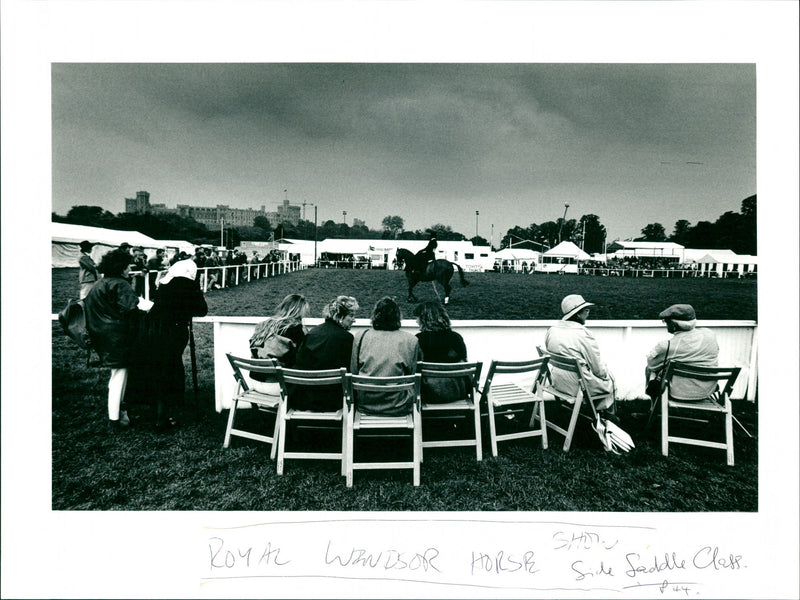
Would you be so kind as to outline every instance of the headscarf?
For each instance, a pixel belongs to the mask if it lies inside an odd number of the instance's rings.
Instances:
[[[194,281],[197,275],[197,264],[191,259],[185,259],[177,262],[171,266],[169,268],[167,272],[160,280],[159,285],[168,284],[174,277],[182,277]]]

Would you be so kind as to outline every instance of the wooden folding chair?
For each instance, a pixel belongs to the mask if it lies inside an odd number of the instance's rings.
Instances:
[[[477,461],[482,461],[482,447],[479,403],[475,399],[475,394],[483,365],[479,362],[463,363],[438,363],[419,361],[417,365],[417,371],[422,377],[422,381],[451,380],[464,379],[466,384],[465,397],[447,402],[427,402],[423,399],[420,412],[422,423],[420,461],[424,459],[424,448],[475,446]],[[457,419],[462,419],[471,415],[474,425],[474,431],[472,436],[468,438],[437,440],[424,440],[424,427],[426,423],[432,424],[444,422],[451,422]]]
[[[541,389],[543,394],[548,394],[561,404],[567,406],[571,412],[570,419],[566,429],[551,421],[547,421],[547,426],[556,431],[565,437],[563,451],[569,451],[578,419],[581,414],[593,422],[597,423],[597,406],[612,397],[613,393],[592,394],[588,391],[589,387],[584,375],[581,360],[577,358],[551,353],[539,348],[539,352],[544,357],[549,357],[547,371],[543,377]],[[577,382],[574,388],[569,390],[557,389],[553,386],[551,372],[555,368],[576,374]],[[591,416],[581,412],[585,406],[589,407]]]
[[[545,408],[541,390],[541,383],[548,361],[548,357],[520,361],[501,361],[493,360],[490,364],[480,401],[487,406],[488,422],[492,454],[495,458],[498,454],[497,442],[532,437],[541,437],[543,450],[548,447]],[[496,420],[524,414],[529,407],[531,412],[527,430],[498,434]],[[519,375],[528,373],[533,379],[530,389],[512,381],[495,382],[496,375]],[[538,417],[540,423],[539,427],[535,428],[535,422]]]
[[[350,401],[348,409],[346,443],[347,447],[346,460],[346,486],[353,487],[353,470],[368,469],[413,469],[413,485],[418,486],[420,482],[421,442],[420,398],[421,374],[389,377],[376,377],[360,375],[348,375],[350,390],[348,397]],[[354,444],[356,432],[371,432],[375,435],[396,435],[397,430],[406,431],[410,434],[412,445],[412,457],[411,461],[379,462],[354,462]],[[385,416],[364,414],[359,410],[358,396],[359,392],[411,392],[414,397],[411,414],[399,416]]]
[[[272,444],[270,458],[274,460],[277,453],[277,441],[280,436],[278,414],[280,406],[284,400],[282,394],[275,396],[264,394],[250,389],[247,378],[243,374],[242,370],[278,377],[278,369],[277,362],[273,359],[256,359],[239,357],[226,353],[238,385],[237,392],[233,398],[230,410],[224,440],[223,447],[228,448],[232,435]],[[241,402],[245,402],[255,407],[260,411],[275,415],[275,422],[271,436],[240,429],[234,427],[235,416]]]
[[[693,445],[726,450],[728,466],[734,466],[734,453],[732,424],[734,419],[730,397],[735,382],[741,370],[741,367],[702,367],[689,365],[672,360],[666,367],[664,379],[665,389],[660,396],[662,440],[662,454],[668,457],[669,443]],[[687,420],[680,414],[698,410],[706,415],[713,414],[723,415],[724,421],[725,443],[715,442],[707,440],[669,435],[669,420]],[[700,400],[687,400],[671,397],[670,388],[674,377],[680,377],[707,382],[715,381],[718,389],[708,397]]]
[[[278,368],[279,380],[286,401],[281,404],[278,414],[278,426],[281,433],[278,444],[277,474],[282,475],[285,459],[318,459],[339,460],[341,464],[341,474],[346,476],[346,439],[347,429],[345,425],[345,419],[347,412],[349,388],[345,368],[323,370],[304,370],[285,368]],[[285,451],[289,423],[293,421],[306,424],[312,427],[321,427],[330,428],[331,423],[338,424],[341,437],[341,452],[299,451]],[[330,412],[303,410],[296,410],[290,407],[291,401],[289,390],[291,385],[306,386],[328,386],[335,385],[341,387],[342,405],[337,411]]]

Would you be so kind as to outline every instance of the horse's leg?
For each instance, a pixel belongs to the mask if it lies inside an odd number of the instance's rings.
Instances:
[[[445,299],[444,304],[447,305],[449,304],[449,299],[450,297],[451,287],[448,280],[447,282],[443,282],[444,289],[445,293]]]
[[[413,293],[413,289],[415,286],[417,282],[413,279],[409,279],[408,284],[409,284],[408,291],[408,296],[407,301],[410,302],[415,302],[418,300],[417,299]]]

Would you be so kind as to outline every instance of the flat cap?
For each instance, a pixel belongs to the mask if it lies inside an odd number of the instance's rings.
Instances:
[[[687,321],[694,320],[696,317],[695,312],[692,306],[687,304],[675,304],[666,309],[659,314],[659,318],[681,321]]]

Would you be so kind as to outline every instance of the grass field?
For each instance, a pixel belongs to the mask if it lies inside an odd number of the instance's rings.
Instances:
[[[674,302],[693,304],[700,319],[757,320],[757,284],[756,280],[619,278],[570,275],[467,273],[469,285],[463,288],[455,281],[448,311],[452,319],[536,320],[558,318],[560,301],[567,294],[578,293],[595,304],[590,319],[656,319],[659,312]],[[323,305],[338,294],[354,295],[361,306],[358,318],[368,318],[374,303],[384,295],[394,296],[400,301],[405,317],[410,318],[414,305],[406,302],[407,286],[403,272],[378,270],[307,270],[212,292],[207,295],[210,315],[239,316],[268,315],[287,293],[303,293],[311,303],[311,315],[319,318]],[[70,296],[77,293],[77,269],[53,269],[52,312],[60,310]],[[415,293],[420,300],[433,300],[437,297],[430,282],[418,284]]]
[[[357,473],[354,489],[347,489],[336,465],[327,461],[287,461],[285,476],[276,476],[268,445],[236,438],[228,449],[221,448],[227,413],[215,413],[213,396],[214,383],[211,324],[196,324],[199,388],[196,399],[187,385],[187,400],[177,416],[182,426],[173,434],[159,435],[150,430],[149,406],[133,405],[136,427],[113,436],[107,432],[105,410],[108,369],[85,366],[85,354],[64,337],[54,323],[52,373],[52,509],[57,510],[363,510],[446,511],[450,510],[503,511],[758,511],[758,444],[735,429],[736,467],[726,467],[723,451],[678,446],[668,457],[661,457],[657,426],[645,431],[642,402],[620,403],[622,426],[634,437],[637,447],[627,456],[605,454],[592,431],[584,424],[569,454],[560,451],[561,437],[552,433],[550,449],[544,450],[533,440],[502,443],[497,460],[488,455],[479,464],[468,449],[427,451],[419,489],[412,486],[410,473],[382,471]],[[562,295],[577,292],[599,304],[592,317],[609,319],[656,318],[658,310],[673,302],[691,302],[706,319],[756,319],[756,282],[727,280],[634,280],[568,276],[530,276],[469,273],[470,287],[455,287],[450,311],[453,319],[554,319]],[[340,292],[356,296],[364,307],[358,317],[366,318],[374,301],[386,294],[405,299],[405,283],[401,273],[374,271],[318,271],[310,270],[207,294],[211,315],[267,315],[284,294],[297,291],[307,296],[317,317],[324,302]],[[57,311],[76,288],[76,270],[53,270],[53,312]],[[758,430],[757,404],[737,402],[736,413],[752,433]],[[435,298],[429,283],[417,290],[420,299]],[[247,419],[260,419],[254,411],[247,411]]]

